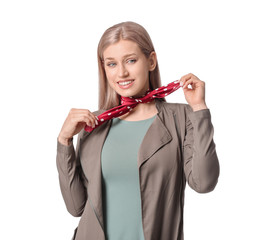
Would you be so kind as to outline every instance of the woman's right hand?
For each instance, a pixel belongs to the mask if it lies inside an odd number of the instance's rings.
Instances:
[[[70,140],[86,126],[95,127],[95,124],[98,125],[97,116],[96,116],[88,110],[86,109],[76,109],[72,108],[69,113],[62,127],[58,137],[58,141],[63,144],[65,145],[69,145],[70,144]]]

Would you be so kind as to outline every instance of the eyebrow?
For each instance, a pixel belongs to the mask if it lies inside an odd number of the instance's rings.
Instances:
[[[127,54],[122,57],[124,58],[129,57],[137,54],[133,53],[130,53],[132,54]],[[114,60],[114,58],[110,57],[106,58],[104,59],[106,60]]]

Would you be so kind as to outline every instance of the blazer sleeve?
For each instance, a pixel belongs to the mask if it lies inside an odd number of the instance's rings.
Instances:
[[[186,179],[190,187],[196,191],[200,193],[206,193],[212,191],[215,187],[218,181],[219,173],[219,163],[216,151],[216,147],[213,138],[214,133],[214,129],[211,120],[211,115],[209,109],[204,109],[194,112],[190,106],[187,106],[187,111],[185,137],[183,146],[184,166],[184,170]]]
[[[80,162],[79,151],[81,135],[81,131],[77,139],[76,151],[74,148],[73,142],[68,146],[66,146],[57,141],[57,157],[56,155],[57,168],[59,176],[59,182],[62,195],[66,206],[69,213],[74,216],[78,217],[82,215],[87,199],[87,192],[86,188],[87,184],[87,181],[83,173]]]

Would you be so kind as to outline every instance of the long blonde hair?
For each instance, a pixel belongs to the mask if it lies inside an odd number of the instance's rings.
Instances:
[[[153,50],[154,51],[154,47],[150,37],[146,30],[140,25],[134,22],[129,21],[117,24],[107,29],[102,36],[99,42],[98,47],[97,53],[98,57],[99,81],[99,104],[98,102],[99,109],[103,109],[106,110],[114,107],[120,104],[120,96],[109,86],[104,68],[103,59],[103,53],[106,48],[110,45],[116,43],[122,39],[125,40],[129,40],[137,43],[139,47],[144,54],[148,58]],[[149,72],[149,84],[151,89],[157,88],[161,86],[160,71],[159,73],[158,61],[154,70]],[[166,101],[163,97],[161,101]]]

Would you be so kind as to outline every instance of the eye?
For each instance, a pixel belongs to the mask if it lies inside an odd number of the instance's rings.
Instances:
[[[136,61],[136,59],[130,59],[126,62],[131,63],[135,63]]]
[[[111,62],[106,64],[108,65],[106,66],[110,67],[114,67],[116,64],[113,62]]]

